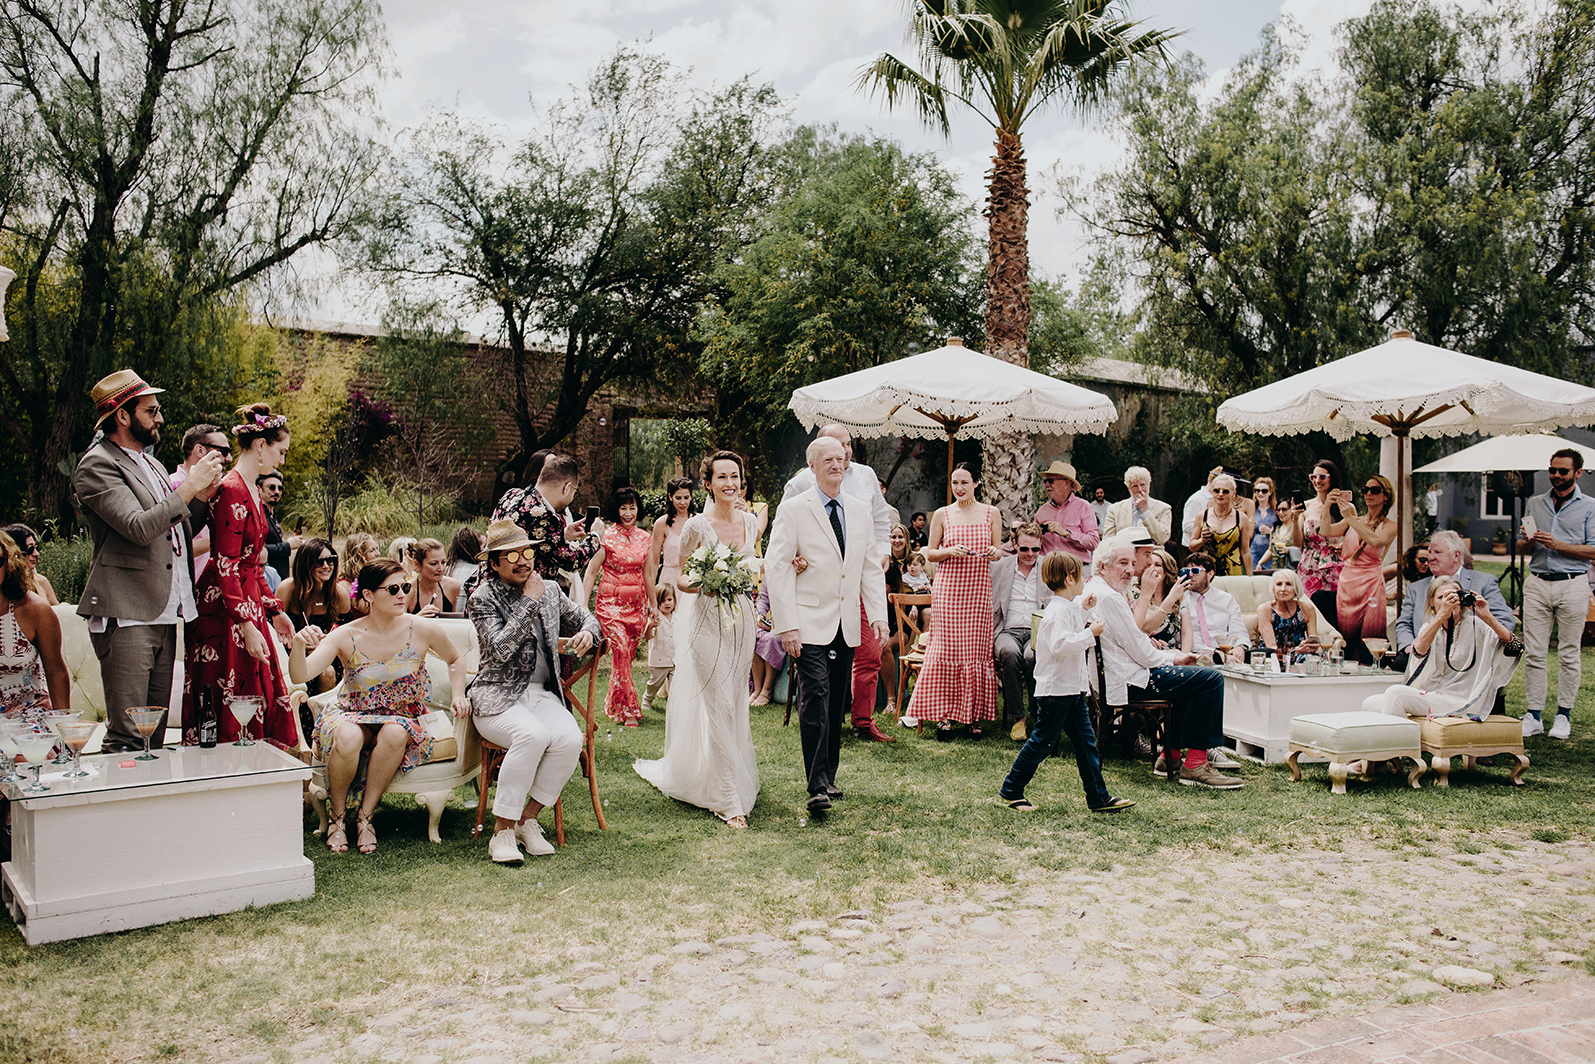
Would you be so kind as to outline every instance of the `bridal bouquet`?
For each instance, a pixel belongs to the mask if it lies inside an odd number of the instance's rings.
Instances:
[[[761,579],[761,564],[759,558],[741,555],[722,543],[707,543],[693,551],[683,565],[683,574],[703,591],[712,592],[719,608],[722,630],[732,627],[741,621],[743,596],[751,598],[757,594]]]

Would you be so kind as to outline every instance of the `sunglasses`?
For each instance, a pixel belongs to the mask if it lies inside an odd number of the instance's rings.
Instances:
[[[1571,468],[1565,469],[1554,467],[1548,467],[1548,473],[1552,475],[1571,476],[1576,476],[1579,471]]]
[[[1037,554],[1041,553],[1043,548],[1040,547],[1032,548],[1017,547],[1017,553],[1026,554]]]
[[[534,561],[534,554],[529,550],[525,550],[517,549],[504,552],[500,555],[501,559],[513,563],[518,563],[523,561],[530,562]]]
[[[1213,495],[1227,495],[1231,494],[1231,489],[1217,488],[1219,489],[1211,489]]]
[[[400,584],[391,584],[380,588],[392,596],[397,597],[401,595],[408,595],[412,588],[412,582],[406,581]]]
[[[31,556],[40,554],[38,544],[30,542],[21,549],[21,553],[25,556]]]
[[[1254,485],[1254,494],[1270,494],[1270,489],[1265,486],[1258,485]]]
[[[331,565],[336,565],[338,561],[338,557],[335,553],[331,555],[323,555],[318,558],[317,563],[317,567],[323,567]]]
[[[1384,491],[1383,486],[1376,484],[1371,485],[1366,485],[1364,489],[1364,495],[1383,495]]]

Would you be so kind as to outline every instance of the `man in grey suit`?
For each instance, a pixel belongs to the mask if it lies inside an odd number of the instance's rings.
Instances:
[[[1034,669],[1035,654],[1031,644],[1031,613],[1044,607],[1052,595],[1039,580],[1039,564],[1044,529],[1037,523],[1021,523],[1014,528],[1015,553],[1004,557],[991,565],[992,601],[994,616],[994,657],[1003,694],[1003,720],[1005,725],[1011,714],[1016,722],[1010,736],[1017,741],[1025,737],[1027,674]]]
[[[92,566],[76,613],[88,619],[91,642],[100,663],[107,710],[106,752],[140,749],[144,746],[126,711],[132,706],[169,706],[176,655],[177,622],[196,618],[192,562],[192,529],[209,523],[209,502],[224,471],[221,456],[213,451],[194,463],[185,479],[173,490],[166,470],[142,450],[157,443],[163,419],[157,395],[165,390],[151,387],[131,370],[121,370],[101,380],[90,393],[105,434],[78,463],[73,484],[95,546]],[[163,734],[167,723],[163,716],[155,735]]]
[[[1399,669],[1404,669],[1407,658],[1422,622],[1428,590],[1434,576],[1454,576],[1462,589],[1473,592],[1485,601],[1492,616],[1509,631],[1516,628],[1516,616],[1501,594],[1497,581],[1485,572],[1463,568],[1464,550],[1461,538],[1455,531],[1443,530],[1433,534],[1429,544],[1429,577],[1407,584],[1396,626],[1396,646],[1398,656],[1393,664]],[[1504,695],[1498,691],[1495,713],[1504,712]]]

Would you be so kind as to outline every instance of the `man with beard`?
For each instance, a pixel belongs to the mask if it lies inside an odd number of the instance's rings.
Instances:
[[[132,370],[121,370],[102,379],[90,392],[105,436],[88,450],[76,468],[73,484],[94,544],[93,562],[76,612],[88,620],[91,643],[100,662],[107,716],[106,752],[144,748],[127,712],[131,706],[169,706],[175,661],[178,620],[193,621],[197,615],[193,586],[192,530],[209,524],[209,503],[225,470],[220,454],[211,451],[193,463],[184,481],[172,489],[166,469],[143,451],[159,442],[163,417],[157,396],[165,390],[149,386]],[[154,734],[165,733],[164,715]]]

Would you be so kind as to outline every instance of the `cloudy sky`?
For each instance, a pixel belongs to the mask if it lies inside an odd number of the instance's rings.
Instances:
[[[898,139],[913,150],[935,151],[978,202],[991,148],[989,126],[971,114],[956,115],[950,140],[924,130],[910,115],[891,114],[852,86],[859,68],[884,49],[912,59],[903,39],[904,9],[900,0],[593,0],[578,4],[463,0],[442,6],[431,0],[383,0],[398,75],[384,89],[385,112],[394,129],[403,128],[434,107],[497,120],[515,131],[526,129],[537,107],[563,95],[618,44],[644,38],[704,87],[751,74],[772,84],[790,102],[796,122],[836,123],[846,131],[870,131]],[[1185,0],[1131,0],[1130,13],[1150,27],[1186,30],[1176,47],[1193,51],[1216,73],[1257,46],[1259,30],[1287,14],[1312,40],[1309,56],[1327,56],[1333,47],[1332,27],[1346,18],[1365,13],[1371,0],[1229,0],[1216,4]],[[1093,169],[1112,163],[1116,145],[1091,119],[1048,112],[1026,128],[1026,147],[1032,173],[1032,258],[1046,273],[1068,277],[1082,258],[1080,233],[1053,218],[1057,200],[1047,194],[1042,173],[1055,164]]]

